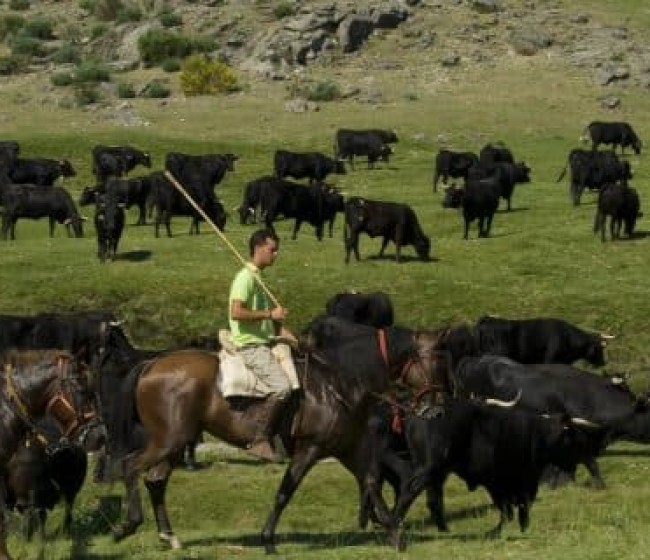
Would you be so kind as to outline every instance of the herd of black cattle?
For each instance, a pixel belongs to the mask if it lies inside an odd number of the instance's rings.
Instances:
[[[245,185],[239,212],[242,225],[262,219],[268,228],[281,216],[295,220],[293,235],[294,240],[303,222],[313,224],[319,241],[328,223],[330,237],[337,212],[345,215],[345,262],[353,252],[359,261],[358,240],[361,233],[382,238],[380,257],[391,240],[396,246],[396,259],[400,261],[402,245],[412,245],[421,259],[430,258],[431,241],[423,231],[414,212],[408,205],[356,197],[345,199],[338,189],[324,182],[329,175],[346,173],[345,162],[354,170],[354,156],[366,156],[369,170],[379,161],[389,162],[397,136],[394,132],[380,129],[362,130],[339,129],[336,134],[333,158],[319,152],[296,152],[277,150],[274,156],[274,173],[253,180]],[[139,210],[137,224],[145,224],[148,215],[155,209],[155,237],[163,224],[170,237],[172,215],[191,216],[190,234],[198,233],[202,216],[176,187],[174,179],[183,186],[204,214],[220,229],[225,229],[226,212],[214,189],[228,172],[232,172],[238,157],[232,153],[193,155],[176,152],[166,153],[164,169],[134,179],[125,176],[138,166],[152,167],[150,154],[130,146],[96,146],[92,150],[92,169],[97,186],[84,188],[79,201],[80,205],[96,204],[94,219],[100,260],[114,259],[125,224],[125,207],[137,206]],[[574,204],[578,205],[584,189],[599,190],[594,229],[605,241],[605,223],[609,215],[611,238],[619,238],[622,226],[627,236],[633,235],[637,218],[641,216],[639,194],[627,182],[632,176],[630,163],[616,154],[615,150],[619,145],[623,156],[626,146],[639,154],[643,145],[630,125],[623,122],[592,122],[585,131],[592,142],[591,150],[573,149],[558,181],[570,170],[570,193]],[[435,193],[439,181],[463,178],[464,186],[448,186],[442,203],[445,208],[462,208],[464,220],[464,239],[468,238],[470,224],[477,220],[479,237],[487,237],[501,197],[506,201],[509,211],[515,184],[530,182],[530,169],[523,161],[517,162],[507,147],[488,144],[478,154],[441,149],[436,156],[432,188]],[[0,146],[0,203],[3,207],[2,235],[13,239],[18,218],[49,218],[51,237],[57,222],[65,225],[78,237],[82,235],[84,218],[80,216],[69,193],[54,182],[59,178],[76,175],[71,162],[43,158],[22,159],[17,141],[1,141]],[[286,177],[309,180],[308,186],[290,181]],[[611,145],[613,150],[597,150],[601,144]]]
[[[554,485],[574,478],[577,466],[583,464],[592,476],[595,487],[605,487],[596,460],[609,444],[620,439],[645,443],[650,442],[650,411],[647,395],[636,396],[621,376],[606,376],[573,367],[573,363],[581,359],[595,367],[605,366],[605,348],[610,336],[587,332],[565,321],[551,318],[515,320],[484,316],[474,324],[451,325],[442,329],[429,353],[436,357],[438,386],[425,405],[413,410],[400,404],[398,396],[389,404],[381,400],[370,413],[365,444],[371,448],[379,477],[368,477],[371,484],[389,483],[395,489],[394,519],[401,523],[414,499],[425,489],[432,519],[440,530],[448,530],[443,509],[443,484],[452,472],[465,480],[470,490],[485,486],[501,516],[492,534],[498,534],[504,522],[511,519],[516,508],[522,531],[529,525],[529,511],[544,475]],[[0,356],[14,350],[55,348],[69,351],[90,366],[94,376],[96,405],[104,428],[100,435],[77,443],[61,441],[39,422],[24,427],[31,435],[47,433],[50,442],[46,453],[41,442],[34,438],[12,458],[3,471],[9,506],[37,514],[43,526],[47,509],[53,507],[60,495],[66,500],[68,526],[72,504],[86,477],[85,450],[104,448],[109,457],[115,450],[114,442],[124,435],[113,432],[124,386],[133,386],[130,378],[140,365],[167,351],[134,348],[113,314],[101,310],[68,314],[43,313],[31,316],[0,315]],[[371,330],[392,328],[394,310],[388,296],[380,292],[365,294],[341,293],[329,299],[324,312],[347,323],[365,324]],[[362,491],[358,523],[362,526],[379,515]],[[131,451],[144,447],[147,435],[137,428],[137,411],[132,411],[136,429],[130,431]]]
[[[395,490],[394,516],[401,521],[415,498],[426,488],[432,518],[441,530],[446,530],[442,496],[443,483],[451,472],[463,478],[471,489],[484,485],[502,515],[495,531],[517,511],[522,531],[529,523],[529,509],[543,475],[551,469],[554,485],[565,475],[573,479],[578,464],[586,465],[596,486],[604,486],[596,459],[611,442],[622,439],[650,443],[650,411],[646,396],[637,397],[620,377],[606,377],[572,367],[581,358],[596,367],[604,366],[607,336],[586,332],[559,319],[508,320],[485,316],[474,325],[449,328],[433,351],[446,360],[445,390],[425,414],[414,414],[399,406],[378,405],[369,421],[368,438],[379,460],[381,477],[375,483],[389,482]],[[275,152],[275,173],[248,183],[240,210],[241,223],[256,219],[257,212],[270,228],[278,216],[295,219],[294,238],[303,220],[315,225],[317,238],[342,210],[346,219],[346,263],[353,251],[358,261],[358,234],[383,237],[381,252],[393,240],[399,261],[401,245],[413,245],[421,259],[429,259],[430,244],[410,206],[355,197],[344,200],[340,192],[323,182],[330,173],[344,173],[343,159],[353,168],[355,156],[366,156],[371,169],[379,159],[388,163],[396,137],[391,131],[338,131],[334,159],[319,153]],[[201,219],[171,182],[166,171],[179,181],[218,228],[224,229],[226,214],[213,189],[238,160],[234,154],[191,155],[167,153],[164,169],[136,179],[123,177],[139,165],[151,167],[150,155],[131,147],[96,146],[93,150],[93,170],[98,186],[84,189],[80,204],[94,203],[100,259],[114,258],[124,223],[124,206],[138,205],[138,223],[145,223],[151,204],[156,209],[155,232],[164,223],[169,236],[171,215],[189,215],[192,219],[190,233],[197,233]],[[110,312],[95,311],[66,315],[45,313],[32,316],[0,315],[0,356],[13,349],[54,348],[70,351],[93,370],[98,379],[112,379],[111,394],[119,394],[119,385],[137,365],[164,352],[134,348]],[[47,451],[35,440],[10,460],[3,474],[8,506],[36,513],[42,528],[46,513],[62,495],[67,503],[66,525],[70,522],[70,508],[86,476],[85,449],[104,446],[110,453],[111,434],[107,430],[104,437],[83,447],[51,436]],[[613,238],[623,223],[630,236],[639,213],[639,196],[626,182],[631,176],[629,164],[611,151],[596,150],[603,143],[640,152],[642,143],[626,123],[592,123],[589,128],[593,149],[572,151],[569,157],[573,202],[578,205],[583,189],[600,189],[595,229],[603,232],[605,216],[611,216]],[[49,217],[51,235],[56,221],[70,226],[80,236],[83,223],[68,192],[54,183],[58,178],[75,175],[70,162],[20,158],[17,142],[0,142],[0,182],[3,210],[3,236],[13,238],[16,219]],[[509,204],[515,183],[529,181],[529,167],[516,162],[507,148],[488,145],[478,155],[440,150],[435,162],[434,192],[439,179],[465,178],[464,188],[448,187],[443,205],[463,208],[466,238],[470,221],[478,219],[480,235],[489,235],[490,224],[501,197]],[[381,330],[393,324],[392,304],[384,294],[338,294],[327,303],[327,313]],[[100,415],[107,426],[114,408],[110,395],[96,389]],[[363,526],[378,513],[362,498],[359,520]],[[310,179],[307,186],[285,180],[287,176]],[[50,433],[51,427],[37,424],[35,432]]]

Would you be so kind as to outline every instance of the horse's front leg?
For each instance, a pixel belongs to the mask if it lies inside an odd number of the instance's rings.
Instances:
[[[263,528],[261,535],[262,544],[267,554],[276,553],[275,540],[275,530],[280,517],[284,509],[288,503],[302,480],[313,466],[318,458],[319,450],[318,446],[311,446],[305,449],[301,449],[296,451],[293,456],[276,494],[274,506]]]
[[[126,520],[119,526],[113,530],[114,540],[119,541],[128,536],[134,534],[137,529],[143,522],[142,503],[138,484],[139,474],[139,469],[135,468],[135,463],[137,456],[132,455],[125,460],[124,475],[124,480],[126,489],[127,507],[127,511]]]
[[[170,545],[172,549],[181,549],[181,543],[173,531],[166,511],[165,496],[167,486],[172,470],[171,465],[169,461],[164,461],[148,471],[145,477],[145,485],[148,491],[158,530],[159,539]]]

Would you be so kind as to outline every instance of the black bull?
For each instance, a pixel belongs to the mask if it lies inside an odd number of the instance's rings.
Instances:
[[[431,379],[436,369],[433,334],[393,326],[379,331],[371,327],[351,324],[336,318],[326,317],[313,321],[306,337],[308,351],[303,365],[298,364],[303,393],[292,421],[282,431],[283,441],[291,459],[276,496],[273,508],[263,528],[261,538],[267,553],[275,552],[275,530],[280,517],[302,480],[318,460],[333,455],[356,478],[360,491],[364,491],[368,478],[375,476],[368,446],[366,427],[375,395],[385,392],[396,380],[418,389],[418,397],[434,388]],[[181,547],[172,530],[165,508],[165,491],[175,457],[204,430],[233,445],[244,448],[253,440],[259,428],[256,417],[257,403],[238,411],[215,389],[219,368],[218,356],[209,352],[185,350],[171,353],[148,362],[141,374],[129,374],[118,403],[125,419],[123,434],[144,428],[146,442],[126,457],[125,468],[128,506],[127,519],[115,532],[118,539],[133,533],[143,521],[142,506],[137,489],[138,476],[143,473],[155,515],[160,538],[174,547]],[[382,497],[374,495],[374,506],[393,543],[401,546],[398,529],[393,523]],[[102,395],[103,406],[107,406],[110,395]],[[109,434],[109,439],[120,434]]]

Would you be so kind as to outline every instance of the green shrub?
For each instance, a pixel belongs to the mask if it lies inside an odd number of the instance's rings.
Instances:
[[[183,22],[182,17],[178,14],[168,11],[164,11],[166,12],[161,13],[158,18],[162,26],[166,28],[177,27],[181,26]]]
[[[35,18],[35,19],[27,21],[21,29],[21,33],[29,37],[44,40],[49,40],[53,39],[53,25],[51,21],[44,18]]]
[[[180,78],[181,89],[186,96],[207,95],[212,95],[235,91],[239,89],[237,77],[232,68],[226,64],[222,62],[212,60],[204,55],[195,55],[189,57],[184,61]]]
[[[80,0],[79,3],[79,7],[84,10],[92,14],[95,12],[96,4],[97,4],[97,0]]]
[[[120,82],[117,87],[117,94],[118,98],[123,99],[130,99],[136,97],[136,92],[133,84],[125,82]]]
[[[142,18],[142,12],[136,7],[126,7],[119,10],[115,19],[117,23],[139,22]]]
[[[103,21],[114,21],[124,6],[121,0],[97,0],[94,7],[93,14],[94,16]]]
[[[24,55],[29,56],[42,57],[47,54],[44,46],[40,40],[20,34],[19,34],[10,41],[9,46],[13,55]]]
[[[8,15],[0,18],[0,40],[5,40],[8,36],[15,35],[23,27],[25,23],[25,19],[21,16],[17,15]]]
[[[21,72],[26,66],[28,61],[25,57],[12,55],[13,56],[0,57],[0,76],[7,76],[17,74]]]
[[[101,95],[96,85],[91,83],[83,83],[75,87],[75,93],[74,95],[77,106],[83,106],[95,103],[101,100]]]
[[[90,33],[91,40],[94,40],[100,37],[101,37],[108,31],[109,27],[105,24],[97,24],[91,28]]]
[[[153,80],[145,87],[141,93],[141,97],[150,98],[166,98],[170,96],[171,92],[169,88],[164,84],[157,80]]]
[[[162,62],[161,67],[163,71],[171,73],[172,72],[178,72],[181,68],[181,61],[177,58],[170,58]]]
[[[341,91],[339,86],[334,81],[317,82],[306,95],[307,99],[313,101],[332,101],[341,97]]]
[[[16,11],[24,11],[29,9],[30,7],[30,1],[28,0],[10,0],[9,4],[9,8]]]
[[[110,81],[110,73],[107,67],[100,62],[92,60],[86,60],[78,65],[75,72],[75,81],[79,83],[91,83],[106,82]]]
[[[293,15],[297,12],[293,2],[282,2],[274,8],[273,12],[275,19],[282,19]]]
[[[80,47],[71,43],[65,43],[61,48],[54,53],[52,57],[53,62],[60,64],[67,63],[72,63],[76,64],[80,63],[81,59],[81,52]]]
[[[164,29],[151,29],[142,35],[138,40],[138,47],[142,61],[149,66],[159,64],[170,58],[184,58],[196,52],[208,52],[216,48],[214,40],[206,37],[202,37],[190,38],[175,32]]]
[[[68,86],[74,83],[75,79],[73,75],[69,72],[59,72],[52,75],[50,79],[51,83],[55,86],[63,87]]]

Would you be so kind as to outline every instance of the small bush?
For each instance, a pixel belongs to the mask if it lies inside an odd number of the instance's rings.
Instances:
[[[177,58],[170,58],[162,62],[161,67],[163,71],[171,73],[172,72],[178,72],[181,68],[181,61]]]
[[[79,7],[84,10],[92,14],[94,13],[96,7],[97,1],[98,0],[80,0],[79,3]]]
[[[28,60],[25,59],[25,57],[12,55],[13,56],[0,57],[0,76],[7,76],[17,74],[23,70],[27,64]]]
[[[19,34],[10,41],[9,46],[11,49],[13,55],[24,55],[29,56],[42,57],[46,55],[46,49],[40,40]]]
[[[162,26],[166,28],[177,27],[181,26],[183,22],[182,18],[180,15],[173,12],[165,11],[159,15],[159,20]]]
[[[117,94],[118,98],[123,99],[130,99],[136,97],[136,92],[133,84],[125,82],[120,82],[117,87]]]
[[[53,25],[50,20],[43,18],[35,18],[35,19],[27,21],[21,29],[21,33],[29,37],[44,40],[49,40],[53,39]]]
[[[136,7],[126,7],[119,10],[115,19],[116,23],[140,22],[142,18],[142,12]]]
[[[28,0],[10,0],[9,4],[9,8],[16,11],[24,11],[29,9],[30,7],[30,1]]]
[[[60,64],[68,63],[72,63],[76,64],[80,63],[81,59],[81,52],[80,48],[76,45],[70,43],[66,43],[57,51],[53,54],[52,58],[53,62]]]
[[[317,82],[310,91],[308,91],[306,96],[308,100],[325,102],[326,101],[331,101],[341,98],[341,91],[339,86],[333,81]]]
[[[97,39],[101,37],[107,32],[109,28],[106,24],[97,24],[91,28],[90,33],[91,40],[93,40]]]
[[[295,5],[291,2],[282,2],[274,8],[273,12],[275,19],[282,19],[286,17],[293,16],[296,12]]]
[[[71,73],[67,72],[59,72],[52,75],[50,79],[51,82],[54,86],[63,87],[71,85],[75,82],[75,78]]]
[[[92,60],[87,60],[78,65],[75,72],[75,81],[79,83],[93,83],[106,82],[110,81],[110,73],[107,67],[102,63]]]
[[[85,83],[78,85],[75,89],[75,95],[74,95],[77,106],[83,106],[95,103],[101,100],[101,95],[95,84]]]
[[[146,65],[154,65],[159,64],[170,58],[184,58],[196,52],[208,52],[216,48],[214,40],[206,37],[202,37],[190,38],[175,32],[164,29],[151,29],[140,37],[138,41],[138,47],[141,58]]]
[[[159,81],[153,80],[145,87],[141,93],[141,97],[148,98],[166,98],[170,96],[171,92],[169,88],[165,85]]]
[[[195,55],[187,58],[183,64],[182,71],[180,78],[181,87],[184,94],[188,96],[205,95],[212,95],[235,91],[239,89],[237,77],[232,68],[223,62],[211,60],[204,55]]]
[[[25,23],[25,19],[21,16],[15,15],[8,15],[0,18],[0,40],[5,40],[9,36],[17,34],[22,27],[23,27]]]
[[[93,12],[94,16],[103,21],[112,21],[116,20],[119,13],[124,7],[121,0],[96,0]]]

